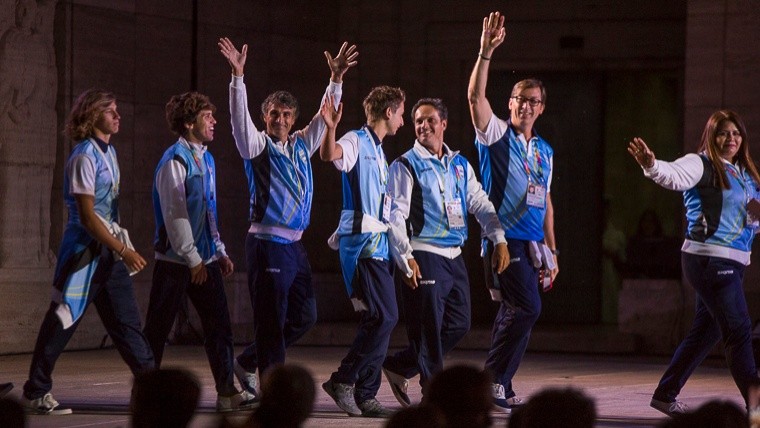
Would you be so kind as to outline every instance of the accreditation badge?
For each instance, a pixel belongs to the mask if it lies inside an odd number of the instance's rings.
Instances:
[[[461,200],[462,199],[458,198],[450,201],[445,201],[445,206],[448,223],[450,228],[464,228],[465,224],[464,215],[462,209]]]
[[[384,194],[383,203],[382,218],[381,220],[385,223],[389,223],[391,210],[392,200],[391,196],[387,194]]]
[[[529,207],[541,208],[542,210],[545,206],[546,200],[546,188],[545,186],[529,182],[527,187],[526,202]]]

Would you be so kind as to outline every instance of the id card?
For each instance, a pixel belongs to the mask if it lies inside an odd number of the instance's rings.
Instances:
[[[757,199],[751,198],[747,204],[747,221],[746,227],[747,227],[756,231],[760,228],[760,203]]]
[[[465,222],[461,202],[459,198],[449,201],[445,201],[445,206],[448,223],[450,228],[461,228],[465,227]]]
[[[384,223],[388,223],[390,220],[391,207],[392,199],[389,194],[384,194],[383,205],[382,215],[382,219],[381,219]]]
[[[546,188],[542,185],[537,184],[533,183],[528,183],[527,193],[526,198],[527,205],[531,207],[542,208],[542,210],[545,206],[546,200]]]

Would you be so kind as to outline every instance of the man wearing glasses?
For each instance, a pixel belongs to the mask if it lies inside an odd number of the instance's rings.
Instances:
[[[499,274],[493,272],[488,261],[493,250],[493,245],[484,240],[486,277],[493,299],[501,302],[493,327],[491,345],[485,367],[494,374],[493,399],[496,407],[506,412],[522,404],[512,388],[512,381],[526,348],[532,327],[540,315],[541,303],[538,287],[540,274],[545,274],[544,291],[548,290],[558,272],[554,231],[553,207],[550,193],[553,165],[553,149],[532,129],[536,120],[543,112],[547,93],[539,80],[529,79],[518,82],[513,88],[509,102],[510,118],[506,121],[495,116],[485,93],[489,65],[493,52],[505,39],[504,18],[498,11],[484,18],[479,53],[468,85],[468,99],[475,131],[483,185],[496,210],[505,233],[511,259],[508,269]]]

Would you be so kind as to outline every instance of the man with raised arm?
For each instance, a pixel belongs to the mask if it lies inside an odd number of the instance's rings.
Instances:
[[[534,122],[545,111],[546,91],[542,83],[535,79],[522,80],[514,85],[509,100],[510,117],[505,121],[495,116],[485,94],[490,60],[495,50],[505,39],[504,17],[497,11],[484,18],[479,53],[468,85],[468,98],[480,161],[481,175],[484,187],[496,209],[508,242],[511,259],[509,266],[503,273],[486,274],[486,280],[494,282],[490,286],[492,297],[501,304],[492,329],[492,341],[485,367],[494,374],[494,404],[506,413],[523,402],[513,391],[512,381],[526,349],[532,327],[540,315],[541,301],[538,289],[540,274],[544,273],[543,289],[547,292],[558,272],[552,200],[550,190],[553,168],[553,150],[548,143],[534,132]],[[493,246],[484,241],[484,254],[489,255]],[[490,263],[485,258],[486,269],[490,272]]]
[[[238,151],[243,159],[250,193],[250,226],[246,240],[246,255],[249,289],[254,315],[254,341],[235,360],[235,373],[241,383],[249,392],[257,394],[258,382],[257,369],[261,375],[269,366],[285,362],[285,349],[305,334],[316,322],[316,302],[311,280],[311,269],[304,246],[299,240],[309,224],[313,192],[313,182],[310,158],[319,148],[326,130],[324,119],[318,112],[304,129],[291,133],[291,129],[300,113],[297,99],[287,91],[277,91],[269,95],[261,105],[261,117],[265,125],[265,130],[258,130],[253,123],[248,107],[246,87],[243,81],[243,72],[247,57],[248,46],[244,45],[239,52],[228,38],[221,38],[218,44],[220,51],[232,68],[232,79],[230,85],[230,109],[232,130]],[[356,65],[358,53],[355,46],[344,42],[334,58],[328,51],[324,52],[332,76],[322,99],[335,99],[335,106],[341,100],[343,76],[348,69]]]
[[[340,366],[322,386],[340,408],[352,416],[387,417],[393,414],[375,398],[381,382],[381,366],[386,354],[391,332],[398,319],[398,311],[393,280],[387,231],[391,208],[391,199],[388,193],[388,166],[382,147],[382,140],[389,135],[394,135],[403,124],[405,93],[399,88],[380,86],[372,89],[363,102],[367,123],[360,129],[348,132],[336,143],[335,130],[343,108],[333,109],[330,100],[321,109],[328,128],[320,153],[321,160],[330,161],[342,172],[343,194],[343,208],[338,229],[329,241],[331,248],[339,250],[342,271],[346,287],[355,309],[362,312],[357,334],[348,354],[342,361]]]
[[[409,379],[419,374],[424,395],[431,376],[443,369],[443,358],[464,336],[470,329],[470,283],[461,248],[468,237],[466,213],[474,214],[485,236],[495,245],[492,260],[493,269],[500,274],[509,264],[509,254],[501,225],[492,204],[475,176],[473,168],[465,158],[444,143],[444,135],[448,122],[448,111],[442,100],[435,98],[422,98],[410,110],[417,139],[412,148],[393,162],[390,167],[389,192],[393,200],[390,221],[390,243],[398,248],[394,252],[397,267],[412,275],[400,275],[406,284],[400,287],[404,309],[409,344],[407,348],[385,359],[383,369],[395,396],[404,407],[411,405],[407,390]]]

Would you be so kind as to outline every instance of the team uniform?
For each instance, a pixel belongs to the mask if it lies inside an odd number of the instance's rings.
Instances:
[[[68,220],[58,255],[53,284],[52,300],[39,332],[30,368],[29,378],[24,387],[24,397],[29,400],[45,399],[52,387],[52,371],[55,363],[76,329],[87,307],[93,302],[109,335],[132,372],[136,374],[154,368],[154,359],[141,327],[141,315],[135,299],[131,278],[126,266],[118,255],[93,238],[81,223],[75,195],[88,195],[94,198],[94,211],[107,228],[131,248],[126,230],[119,227],[118,198],[121,177],[115,147],[94,137],[79,142],[74,148],[66,164],[64,179],[64,199],[68,212]],[[53,400],[51,409],[58,404]]]
[[[362,314],[357,334],[348,354],[342,361],[337,371],[332,373],[330,381],[339,384],[355,385],[354,398],[360,404],[375,398],[381,382],[381,365],[386,354],[391,331],[397,322],[398,316],[387,232],[391,205],[387,189],[388,167],[381,143],[370,127],[349,132],[336,143],[343,149],[343,157],[333,163],[342,172],[343,208],[338,229],[331,239],[331,247],[339,250],[342,272],[348,294],[356,310],[360,310]]]
[[[250,226],[246,240],[246,255],[249,291],[254,314],[255,341],[237,357],[237,361],[246,372],[253,373],[258,369],[262,374],[269,366],[285,362],[285,349],[305,334],[316,323],[317,313],[315,296],[311,280],[311,269],[304,246],[299,240],[309,224],[313,193],[313,179],[310,158],[319,148],[327,126],[320,114],[315,115],[307,127],[290,135],[286,142],[275,141],[264,131],[256,130],[249,113],[246,89],[242,76],[233,76],[230,86],[230,105],[232,129],[238,151],[243,159],[250,195]],[[338,105],[342,92],[342,84],[330,82],[323,97],[333,96]]]
[[[418,288],[413,290],[405,284],[399,284],[402,292],[409,344],[407,348],[385,359],[383,369],[408,379],[420,373],[420,382],[424,388],[432,375],[442,369],[444,355],[454,347],[470,329],[470,290],[468,277],[461,250],[468,236],[466,213],[473,213],[483,229],[483,234],[494,244],[507,242],[494,208],[475,176],[471,166],[463,156],[451,151],[444,143],[443,156],[440,160],[417,141],[414,147],[393,162],[390,168],[390,182],[389,191],[393,199],[390,225],[391,245],[399,247],[392,253],[399,255],[395,262],[400,268],[410,274],[407,260],[413,257],[418,264],[422,277],[418,282]]]
[[[717,185],[716,170],[705,154],[689,154],[671,163],[657,160],[652,167],[644,170],[646,176],[665,188],[683,192],[687,223],[686,238],[682,247],[682,263],[684,276],[696,292],[696,313],[691,329],[677,349],[653,396],[653,402],[673,403],[689,377],[716,344],[723,338],[729,370],[746,402],[749,386],[757,384],[758,378],[751,343],[751,323],[742,286],[745,268],[750,262],[751,245],[758,228],[757,220],[748,219],[747,202],[760,198],[759,186],[745,169],[724,160],[724,165],[730,189],[722,189]]]
[[[219,396],[231,396],[238,392],[234,385],[233,364],[233,340],[229,312],[222,274],[218,259],[226,256],[225,247],[221,240],[217,226],[215,161],[205,145],[189,142],[180,136],[178,141],[166,150],[156,168],[152,193],[156,226],[154,245],[156,262],[146,323],[145,332],[156,359],[157,365],[161,363],[165,343],[185,294],[199,313],[204,333],[204,346]],[[208,279],[202,284],[191,284],[191,269],[201,263],[207,268]]]
[[[493,273],[490,264],[490,257],[493,247],[491,243],[484,241],[486,280],[494,282],[490,286],[493,300],[500,301],[500,307],[493,325],[491,344],[485,367],[493,373],[495,385],[494,396],[499,407],[510,407],[504,401],[516,396],[511,383],[526,349],[531,330],[541,312],[541,303],[538,287],[540,268],[554,268],[553,256],[542,243],[544,239],[544,223],[546,212],[546,198],[550,191],[553,167],[553,148],[537,134],[528,141],[512,127],[510,123],[492,115],[484,132],[476,129],[476,145],[479,154],[481,175],[483,186],[496,210],[508,243],[510,254],[510,264],[505,271],[497,275]]]

